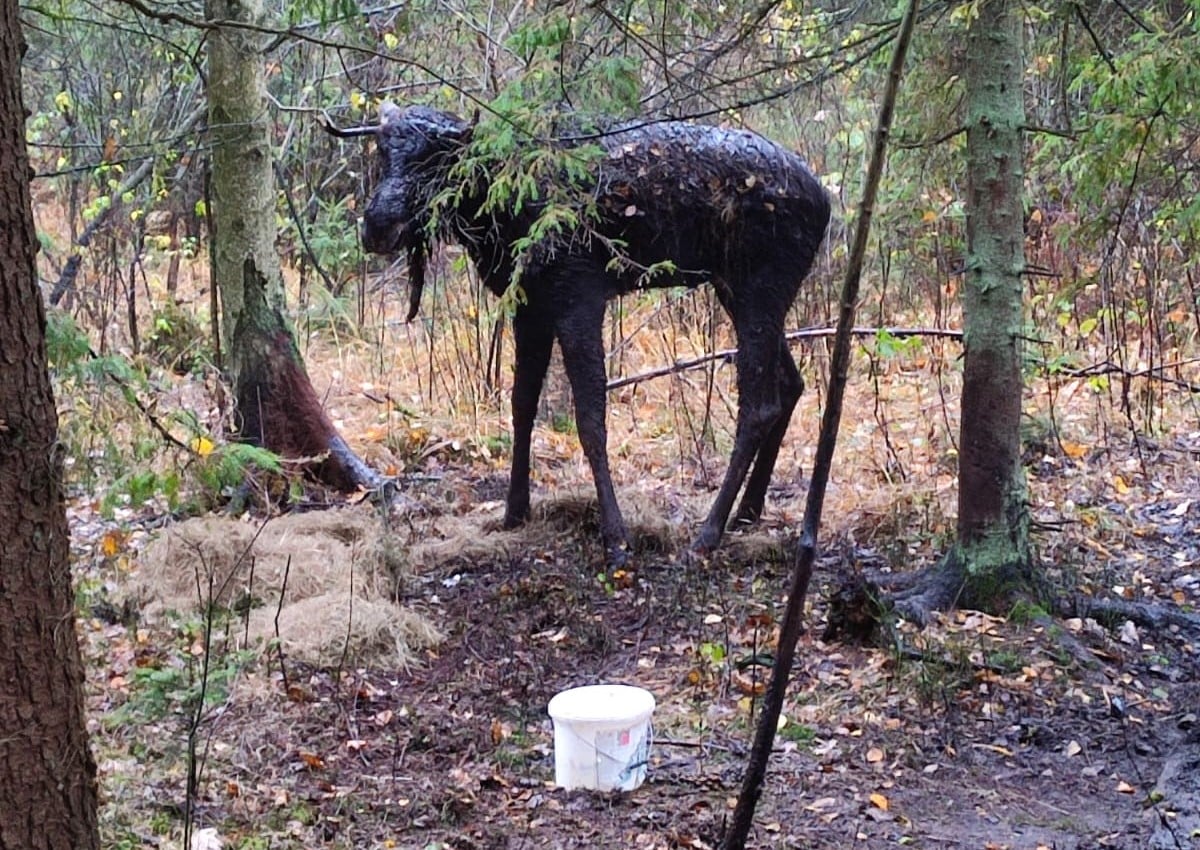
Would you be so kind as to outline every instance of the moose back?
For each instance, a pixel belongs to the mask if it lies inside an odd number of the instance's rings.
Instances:
[[[693,551],[705,553],[718,544],[744,482],[746,487],[733,522],[753,522],[760,517],[775,462],[803,384],[784,338],[785,317],[824,237],[831,211],[827,194],[799,156],[752,132],[676,122],[616,125],[587,139],[602,147],[586,185],[573,188],[594,202],[595,215],[571,234],[547,239],[523,253],[520,283],[526,298],[513,315],[516,359],[512,400],[513,456],[504,525],[511,528],[527,520],[530,508],[530,442],[535,413],[554,342],[558,342],[574,398],[578,433],[596,485],[603,544],[611,566],[626,562],[628,533],[611,482],[606,446],[606,378],[602,328],[606,301],[619,294],[646,287],[711,285],[732,320],[739,344],[735,362],[739,403],[734,446],[724,481],[693,543]],[[421,106],[382,104],[379,125],[339,132],[343,135],[375,134],[382,175],[364,214],[363,245],[374,253],[408,252],[411,282],[410,319],[418,307],[426,258],[434,241],[453,241],[463,246],[487,288],[498,295],[505,293],[515,273],[514,244],[525,239],[542,209],[537,203],[485,208],[489,185],[479,177],[447,205],[445,190],[462,179],[451,172],[469,144],[474,127],[453,114]]]

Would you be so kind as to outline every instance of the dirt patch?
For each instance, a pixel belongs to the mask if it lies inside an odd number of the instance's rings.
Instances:
[[[260,521],[210,516],[173,524],[141,554],[131,593],[141,612],[152,620],[170,612],[203,612],[211,606],[246,611],[246,633],[253,644],[277,639],[288,656],[315,664],[333,664],[348,656],[360,664],[406,665],[415,652],[438,643],[440,632],[427,618],[394,602],[407,571],[402,560],[396,557],[382,518],[368,506],[291,514]]]

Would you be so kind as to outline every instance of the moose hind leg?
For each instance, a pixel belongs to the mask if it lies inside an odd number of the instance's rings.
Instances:
[[[530,471],[531,435],[540,395],[550,359],[553,341],[553,332],[546,320],[526,305],[517,310],[514,320],[516,359],[512,397],[513,449],[509,490],[503,528],[513,528],[528,520],[530,509]]]
[[[581,287],[593,287],[586,292],[580,292],[575,301],[559,319],[557,333],[565,367],[572,389],[579,438],[592,472],[598,500],[601,536],[609,565],[615,567],[623,565],[627,561],[628,537],[626,527],[615,494],[607,457],[606,404],[607,391],[602,334],[604,303],[601,282],[582,277]]]
[[[779,343],[778,380],[781,408],[778,418],[766,435],[760,447],[734,519],[735,524],[752,523],[760,519],[764,508],[766,492],[771,479],[781,445],[788,429],[793,411],[804,390],[804,383],[792,357],[786,341],[782,338]]]
[[[739,400],[735,441],[724,481],[692,547],[693,551],[701,553],[711,551],[718,543],[731,514],[733,505],[752,463],[784,412],[784,404],[776,379],[782,334],[782,319],[774,323],[774,311],[751,309],[754,305],[742,304],[733,314],[739,345],[736,363]]]

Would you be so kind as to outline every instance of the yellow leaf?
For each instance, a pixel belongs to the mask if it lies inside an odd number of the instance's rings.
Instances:
[[[385,46],[390,50],[394,50],[397,46],[399,42],[398,38],[393,33],[389,32],[384,34],[383,39]]]
[[[1079,459],[1084,457],[1088,451],[1088,447],[1082,444],[1064,440],[1061,444],[1064,452],[1067,456],[1073,459]]]
[[[1124,495],[1129,493],[1130,489],[1129,485],[1125,481],[1123,477],[1119,475],[1114,475],[1113,480],[1113,485],[1118,494]]]
[[[889,811],[889,802],[887,797],[878,793],[872,793],[869,798],[871,804],[881,811]]]
[[[207,457],[215,450],[215,444],[206,437],[200,436],[192,439],[190,445],[192,450],[202,457]]]
[[[923,223],[934,223],[937,219],[937,215],[936,211],[932,210],[926,210],[923,214],[921,219]]]
[[[119,552],[122,541],[122,535],[116,531],[110,531],[105,533],[101,541],[101,551],[105,557],[113,557]]]
[[[387,427],[382,425],[372,425],[367,427],[363,433],[362,437],[365,441],[373,443],[382,443],[389,435],[391,430]]]

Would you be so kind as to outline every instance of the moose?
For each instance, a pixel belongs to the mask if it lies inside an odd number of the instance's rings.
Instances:
[[[785,316],[813,262],[830,219],[828,194],[798,155],[752,132],[674,121],[617,124],[553,143],[568,151],[586,143],[600,146],[577,193],[592,213],[572,233],[547,236],[522,253],[513,246],[524,244],[546,201],[489,205],[488,177],[475,168],[469,181],[453,170],[464,157],[476,125],[450,113],[419,105],[402,108],[384,101],[377,125],[330,131],[342,136],[374,135],[382,174],[363,216],[363,245],[372,254],[407,253],[410,270],[409,320],[417,313],[427,257],[435,241],[455,241],[464,248],[485,286],[497,296],[504,294],[518,272],[523,295],[513,317],[516,359],[512,394],[513,454],[503,527],[514,528],[529,519],[531,432],[553,345],[557,340],[574,399],[578,435],[592,473],[597,494],[602,542],[611,567],[626,563],[629,537],[612,482],[607,458],[605,353],[601,327],[608,299],[639,289],[710,283],[733,324],[738,344],[735,360],[738,401],[735,441],[725,478],[690,549],[707,554],[720,542],[739,492],[746,486],[733,523],[758,521],[778,453],[804,384],[784,338]]]

